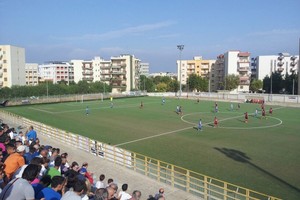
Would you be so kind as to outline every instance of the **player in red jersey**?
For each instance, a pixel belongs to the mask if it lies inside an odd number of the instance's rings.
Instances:
[[[215,115],[214,122],[214,127],[218,127],[218,120],[216,116]]]
[[[269,110],[269,114],[272,115],[273,111],[272,106]]]
[[[248,123],[248,113],[246,111],[244,114],[245,121],[243,122]]]

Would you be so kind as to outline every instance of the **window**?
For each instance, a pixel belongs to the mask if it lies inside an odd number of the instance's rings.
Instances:
[[[5,60],[3,60],[3,63],[7,63],[7,61]]]

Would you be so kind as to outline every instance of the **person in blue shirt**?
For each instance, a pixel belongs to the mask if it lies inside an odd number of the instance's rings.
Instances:
[[[86,115],[90,114],[89,113],[89,107],[87,105],[86,110]]]
[[[202,131],[202,120],[200,119],[198,123],[198,131]]]
[[[32,125],[31,127],[30,125],[28,133],[26,135],[29,142],[30,140],[30,143],[34,141],[36,141],[37,137],[37,134]]]
[[[47,200],[47,199],[56,200],[60,200],[62,196],[61,195],[59,192],[63,189],[66,183],[66,179],[64,177],[60,176],[54,176],[52,179],[51,183],[51,187],[46,187],[40,191],[36,197],[38,198],[36,199],[41,199],[43,198]]]
[[[165,97],[163,97],[162,100],[162,105],[166,104],[165,103]]]

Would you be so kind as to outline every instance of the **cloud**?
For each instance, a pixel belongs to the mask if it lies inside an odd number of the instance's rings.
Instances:
[[[294,29],[272,29],[274,30],[265,31],[261,31],[249,33],[248,36],[267,36],[282,35],[299,34],[300,32],[300,30]]]
[[[168,27],[174,24],[176,22],[170,21],[162,21],[164,22],[160,22],[151,24],[146,24],[132,27],[128,27],[123,29],[111,31],[105,33],[95,34],[85,34],[81,36],[61,37],[51,36],[52,39],[69,40],[106,40],[110,39],[119,38],[126,36],[135,35],[139,35],[146,32],[156,30],[163,28]]]

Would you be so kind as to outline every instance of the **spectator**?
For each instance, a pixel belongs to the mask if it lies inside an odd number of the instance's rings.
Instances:
[[[106,188],[101,188],[99,189],[98,189],[95,191],[94,200],[108,200],[108,192]]]
[[[99,176],[99,181],[96,182],[96,186],[95,186],[97,189],[104,188],[106,187],[104,182],[105,176],[106,175],[102,174]]]
[[[0,162],[0,194],[2,190],[5,186],[7,182],[7,180],[4,169],[5,169],[5,167],[4,163]],[[1,151],[0,153],[2,153]]]
[[[155,199],[157,200],[161,197],[164,197],[164,189],[162,188],[160,188],[158,193],[155,195]]]
[[[116,197],[116,196],[118,189],[118,185],[117,184],[112,182],[112,184],[111,182],[107,188],[110,195],[111,190],[110,192],[109,188],[113,189],[113,196],[108,199],[115,200],[119,199]]]
[[[123,184],[122,187],[122,191],[119,192],[118,197],[119,200],[127,200],[131,198],[131,195],[126,192],[128,188],[128,184]]]
[[[38,156],[38,152],[37,152],[35,147],[31,146],[29,148],[29,152],[28,152],[24,154],[25,162],[27,164],[31,163],[30,162],[34,157]]]
[[[54,162],[56,158],[59,154],[60,149],[56,148],[52,148],[51,152],[51,156],[49,158],[50,160],[49,167],[54,167]]]
[[[8,136],[5,132],[3,127],[1,125],[0,127],[0,143],[3,143],[4,144]]]
[[[46,174],[51,176],[52,179],[54,176],[61,176],[61,172],[59,171],[60,165],[61,167],[62,160],[60,156],[57,156],[55,160],[54,167],[50,167]]]
[[[109,178],[107,182],[108,184],[107,183],[108,187],[112,182],[113,184],[113,179],[111,178]]]
[[[17,148],[17,152],[10,155],[5,161],[6,169],[5,167],[5,172],[9,180],[11,178],[14,173],[19,169],[17,168],[23,167],[21,166],[25,165],[25,160],[23,156],[25,152],[25,147],[26,146],[22,145]]]
[[[25,199],[31,200],[35,199],[34,191],[33,188],[30,183],[32,181],[37,177],[39,171],[39,167],[37,165],[31,164],[26,167],[26,168],[23,173],[22,178],[18,178],[14,179],[7,184],[0,195],[0,199],[10,200]]]
[[[4,163],[6,159],[12,154],[16,152],[16,148],[15,148],[14,144],[10,143],[6,145],[6,150],[5,154],[3,154],[2,162],[3,161]]]
[[[60,193],[64,187],[65,183],[66,183],[66,179],[64,177],[60,176],[53,176],[51,180],[51,189],[50,187],[46,187],[40,191],[37,195],[37,199],[45,198],[45,200],[59,200],[61,199],[61,195]]]
[[[47,187],[51,184],[51,177],[48,175],[44,175],[46,176],[43,176],[39,182],[40,183],[37,183],[31,184],[34,190],[35,194],[35,199],[38,199],[37,196],[41,190],[42,190]]]
[[[35,130],[34,131],[33,126],[30,126],[28,131],[26,135],[27,137],[27,139],[31,145],[31,142],[35,141],[33,142],[35,142],[37,138],[37,134]]]
[[[135,190],[134,192],[133,190],[132,197],[130,200],[140,200],[141,196],[141,192],[139,190]]]
[[[112,200],[115,199],[115,196],[114,196],[116,192],[114,188],[110,187],[105,188],[107,189],[108,195],[108,200]]]
[[[70,190],[68,191],[62,196],[61,200],[79,200],[83,199],[81,197],[82,194],[86,193],[87,189],[87,188],[86,184],[84,180],[77,180],[74,185],[73,187],[73,191]]]
[[[67,164],[67,157],[66,159],[65,154],[61,154],[62,162],[62,163],[60,167],[60,171],[63,176],[69,169],[68,165]]]
[[[88,169],[88,163],[86,162],[85,161],[82,165],[82,166],[79,172],[81,174],[89,180],[92,185],[93,183],[93,176],[92,178],[93,173],[88,172],[87,167]]]
[[[71,166],[67,172],[65,174],[66,177],[69,177],[71,174],[71,176],[75,176],[79,179],[81,180],[85,180],[85,177],[81,174],[79,172],[80,168],[78,163],[75,161],[71,164]]]

